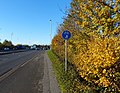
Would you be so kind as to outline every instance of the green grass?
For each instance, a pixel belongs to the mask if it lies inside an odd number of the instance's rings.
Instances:
[[[95,93],[97,92],[93,92],[92,88],[89,87],[84,80],[81,80],[80,82],[80,77],[79,79],[78,75],[73,67],[74,66],[68,65],[68,69],[66,73],[64,70],[64,62],[61,62],[57,56],[51,51],[49,49],[48,54],[48,55],[52,63],[54,71],[60,87],[62,93]]]
[[[64,72],[63,66],[64,64],[60,62],[56,55],[51,51],[48,51],[48,55],[52,63],[54,70],[56,76],[61,89],[61,91],[63,91],[65,93],[65,92],[66,88],[65,90],[64,77],[65,73]]]

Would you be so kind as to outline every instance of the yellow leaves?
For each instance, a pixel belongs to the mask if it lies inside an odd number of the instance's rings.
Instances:
[[[100,81],[100,85],[101,83],[104,87],[108,87],[110,84],[110,83],[107,79],[106,77],[101,77],[99,81]]]
[[[98,84],[99,82],[99,80],[96,80],[95,83]]]
[[[112,77],[112,76],[111,72],[109,75]]]
[[[105,74],[106,73],[106,69],[104,69],[102,73]]]
[[[108,17],[107,22],[111,22],[111,20],[113,19],[109,18]]]
[[[118,7],[115,7],[114,10],[116,13],[118,11]]]
[[[102,16],[103,13],[104,15],[105,9],[106,8],[102,8],[98,15],[101,16]]]
[[[98,74],[99,70],[97,69],[96,68],[93,72],[93,74]]]
[[[102,18],[99,22],[100,25],[102,25],[106,23],[106,19],[104,18]]]
[[[102,85],[106,87],[110,85],[111,82],[106,77],[108,72],[107,72],[106,68],[111,68],[111,66],[115,65],[117,61],[120,57],[120,36],[115,36],[115,33],[120,33],[120,27],[114,27],[113,24],[114,24],[120,20],[120,16],[117,14],[114,15],[116,16],[112,18],[111,15],[115,10],[116,12],[118,8],[117,7],[112,10],[107,6],[105,6],[99,3],[100,2],[93,3],[93,1],[85,0],[79,0],[79,3],[78,0],[76,2],[78,6],[73,7],[73,10],[78,12],[74,12],[70,13],[72,14],[70,18],[65,18],[69,21],[67,22],[65,21],[63,28],[60,30],[62,31],[65,29],[70,29],[70,32],[71,30],[73,34],[71,40],[69,41],[70,45],[68,47],[68,54],[69,54],[68,58],[70,62],[74,65],[79,73],[79,75],[88,81],[92,81],[98,84]],[[62,43],[62,39],[58,36],[57,37],[56,35],[55,40],[53,40],[53,49],[57,52],[55,53],[63,57],[64,53],[64,45],[59,46],[58,41],[61,41]],[[109,76],[112,77],[114,76],[112,72],[111,73],[110,71]],[[96,76],[98,77],[97,81],[94,76]],[[89,77],[92,73],[93,77]],[[120,0],[117,0],[117,2],[120,1]],[[82,3],[85,2],[84,4]]]
[[[118,60],[120,53],[119,51],[119,53],[118,52],[118,49],[120,49],[120,46],[116,47],[116,46],[120,44],[117,44],[119,40],[113,37],[111,38],[107,38],[103,39],[95,38],[95,39],[91,41],[86,41],[88,42],[83,44],[86,44],[88,50],[84,51],[76,52],[79,53],[75,55],[77,55],[77,59],[75,58],[74,57],[74,62],[76,66],[80,71],[80,75],[83,75],[81,76],[89,81],[99,82],[93,79],[95,78],[91,78],[90,79],[89,74],[93,74],[98,76],[100,79],[100,84],[106,87],[109,86],[110,82],[103,76],[106,75],[107,72],[106,69],[103,69],[101,73],[101,74],[100,76],[99,68],[101,67],[103,68],[110,67]],[[117,52],[118,56],[115,54],[116,56],[112,55]],[[80,47],[79,50],[84,49],[86,49]],[[80,43],[82,45],[83,43],[84,42]],[[79,44],[78,46],[80,46]]]
[[[81,26],[84,27],[85,26],[85,22],[83,22]]]
[[[78,25],[81,25],[83,23],[79,21],[76,21],[77,26]]]

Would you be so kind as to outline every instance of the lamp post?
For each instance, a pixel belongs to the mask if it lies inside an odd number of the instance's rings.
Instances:
[[[11,34],[11,41],[12,43],[13,32]]]
[[[0,37],[0,41],[1,43],[1,39]],[[1,27],[0,30],[2,29]]]
[[[52,20],[50,20],[50,32],[51,30],[50,35],[50,41],[51,39],[50,47],[50,51],[52,48],[52,43],[51,45],[52,41]]]

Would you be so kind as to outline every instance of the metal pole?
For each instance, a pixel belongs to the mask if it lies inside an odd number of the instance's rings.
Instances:
[[[11,34],[11,41],[12,43],[13,32]]]
[[[0,30],[2,29],[1,27]],[[0,41],[1,43],[1,38]]]
[[[65,40],[65,73],[67,70],[67,40]]]
[[[51,29],[50,37],[52,43],[52,20],[50,20],[50,31]],[[52,49],[51,42],[50,44],[50,51]]]

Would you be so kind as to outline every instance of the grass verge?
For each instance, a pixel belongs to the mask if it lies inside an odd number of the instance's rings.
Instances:
[[[96,93],[96,91],[92,91],[95,89],[92,89],[88,83],[86,81],[79,77],[77,73],[73,67],[74,66],[68,65],[68,69],[66,73],[65,74],[64,67],[64,62],[61,62],[57,56],[51,51],[49,49],[48,54],[48,55],[52,63],[54,71],[60,87],[62,93]]]

